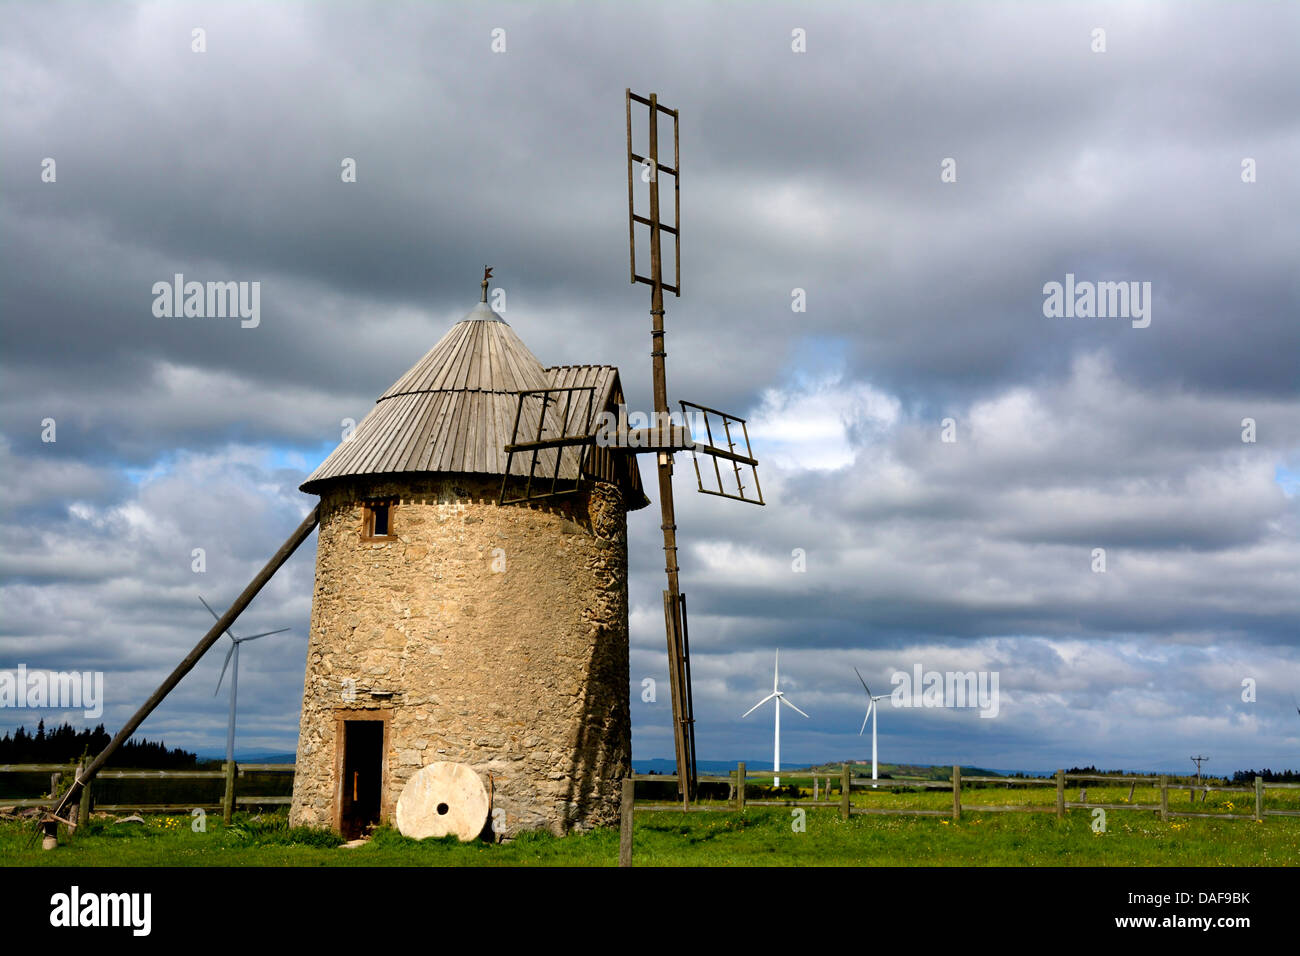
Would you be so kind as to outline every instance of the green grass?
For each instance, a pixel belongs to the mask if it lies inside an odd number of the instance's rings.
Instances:
[[[1108,811],[1106,833],[1093,833],[1091,811],[1073,809],[1062,823],[1052,814],[964,813],[960,823],[937,817],[854,816],[843,822],[835,809],[807,808],[805,832],[793,832],[790,809],[753,807],[743,812],[641,812],[636,815],[635,864],[671,866],[871,865],[1112,866],[1193,866],[1300,865],[1300,818],[1270,818],[1263,822],[1203,819],[1160,821],[1153,812]],[[32,826],[14,821],[0,821],[0,866],[174,866],[613,866],[618,860],[618,833],[609,829],[559,839],[544,833],[525,834],[508,844],[413,841],[383,827],[365,847],[339,849],[340,838],[324,830],[289,829],[284,813],[259,816],[238,814],[229,829],[210,814],[207,833],[192,833],[187,816],[153,816],[142,825],[94,821],[70,843],[50,852],[25,845]],[[853,792],[854,804],[951,808],[951,795],[943,791],[894,794]],[[990,788],[965,792],[971,803],[1054,802],[1054,787],[1021,790]],[[1121,803],[1129,788],[1089,788],[1089,801]],[[1228,799],[1247,794],[1210,795],[1205,806],[1225,812]],[[1134,802],[1157,802],[1139,787]],[[1286,794],[1269,794],[1269,806],[1278,807]],[[1236,810],[1254,808],[1237,799]]]

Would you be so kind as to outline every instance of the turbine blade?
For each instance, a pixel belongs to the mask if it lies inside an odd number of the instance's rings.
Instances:
[[[854,669],[869,697],[871,696],[870,690],[862,676],[855,666]]]
[[[232,644],[226,656],[218,683],[214,692],[214,698],[219,691],[232,655],[233,655],[236,646],[232,637]]]
[[[784,695],[783,695],[778,698],[780,702],[784,703],[796,710],[796,711],[807,718],[810,717],[795,705],[788,700]]]
[[[742,719],[752,713],[764,704],[776,697],[775,693],[766,697],[756,704],[748,711],[742,715]]]
[[[774,670],[774,685],[773,687],[774,693],[778,691],[779,679],[779,648],[776,651],[776,662]]]
[[[219,616],[203,598],[200,594],[199,599],[212,615],[215,620],[221,620]],[[238,640],[228,629],[224,632],[234,641]]]
[[[236,639],[239,642],[244,642],[284,632],[290,630],[290,628],[286,627],[275,630]]]
[[[864,732],[871,715],[874,705],[874,701],[870,703],[865,715],[864,716],[864,720],[860,732],[860,737]]]
[[[220,620],[219,615],[211,607],[201,595],[199,595],[199,599],[205,608],[207,608],[214,618],[216,620]]]

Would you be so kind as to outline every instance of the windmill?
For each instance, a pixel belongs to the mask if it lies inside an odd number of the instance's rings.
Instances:
[[[872,695],[868,686],[855,666],[855,671],[866,692],[869,703],[860,732],[860,736],[865,730],[868,720],[870,718],[873,732],[872,739],[872,775],[873,787],[878,786],[875,782],[878,778],[877,749],[877,732],[876,701],[887,699],[891,695]]]
[[[230,688],[230,698],[227,736],[226,759],[227,763],[234,763],[234,744],[237,703],[237,693],[239,670],[239,651],[241,643],[288,631],[288,627],[244,637],[237,637],[227,629],[225,633],[231,638],[232,645],[226,656],[213,697],[218,693],[226,671],[233,658],[232,682]],[[200,595],[199,600],[219,623],[221,618]]]
[[[679,401],[682,419],[689,413],[703,420],[704,441],[693,441],[688,426],[672,424],[666,388],[663,310],[664,289],[680,297],[680,255],[675,255],[673,284],[664,283],[659,242],[664,231],[674,238],[674,253],[680,252],[678,170],[678,112],[659,105],[654,93],[648,99],[626,91],[631,282],[650,284],[655,419],[650,427],[629,429],[625,415],[620,415],[616,438],[608,447],[597,439],[596,384],[575,372],[556,387],[519,390],[513,432],[507,415],[484,412],[479,427],[491,427],[496,435],[511,435],[509,444],[501,446],[508,456],[499,504],[563,495],[580,486],[585,476],[603,477],[617,471],[616,460],[620,455],[649,453],[657,455],[667,589],[663,592],[679,791],[685,806],[695,797],[696,769],[685,597],[680,590],[677,557],[676,524],[671,485],[674,453],[692,450],[699,491],[759,505],[764,504],[744,419],[703,406]],[[51,839],[59,823],[70,823],[68,808],[75,805],[84,788],[231,625],[329,513],[318,503],[215,623],[76,779],[56,804],[37,823]],[[632,151],[632,101],[649,109],[649,141],[645,157]],[[674,222],[670,225],[660,221],[659,174],[674,177]],[[661,114],[671,117],[673,125],[673,165],[659,163],[658,123]],[[636,227],[650,228],[650,275],[641,275],[636,270]],[[642,183],[649,185],[648,217],[635,213],[633,162],[642,164]],[[523,497],[506,498],[510,477],[525,479]],[[712,457],[715,469],[706,486],[698,455]],[[745,486],[745,468],[752,477],[752,488]],[[515,456],[531,459],[526,469]]]
[[[807,718],[810,717],[786,698],[779,688],[779,649],[776,655],[776,665],[774,669],[774,677],[773,692],[761,700],[742,716],[742,719],[752,713],[764,704],[774,700],[775,722],[774,737],[773,784],[776,788],[780,786],[779,772],[780,768],[780,704],[785,704]]]
[[[616,436],[609,442],[597,431],[591,387],[575,385],[520,391],[510,443],[504,446],[509,457],[499,503],[520,503],[558,496],[576,490],[601,453],[656,455],[667,588],[663,591],[678,791],[684,807],[696,796],[696,764],[686,599],[680,588],[676,519],[672,483],[674,453],[691,451],[699,492],[758,505],[764,504],[744,418],[691,402],[679,401],[680,412],[669,411],[665,362],[664,291],[680,297],[680,173],[677,110],[661,106],[655,93],[646,98],[625,90],[626,107],[630,282],[651,285],[651,348],[654,414],[647,428],[629,428],[629,416],[620,415]],[[648,146],[645,156],[633,151],[633,102],[648,109]],[[673,165],[660,162],[658,129],[660,113],[672,119]],[[673,224],[661,222],[660,175],[673,177]],[[637,227],[649,229],[649,276],[637,272]],[[673,238],[673,283],[664,282],[660,237],[666,232]],[[512,497],[508,484],[524,472],[512,470],[516,454],[529,456],[526,485]],[[648,191],[648,216],[636,213],[637,179]],[[700,454],[712,459],[714,471],[707,484],[700,466]],[[704,438],[692,437],[688,416],[703,424]],[[749,488],[744,468],[753,480]]]

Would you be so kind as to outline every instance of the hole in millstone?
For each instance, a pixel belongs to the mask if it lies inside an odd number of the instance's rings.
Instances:
[[[445,815],[449,812],[449,808],[448,804],[444,803],[439,803],[436,808],[438,815]]]

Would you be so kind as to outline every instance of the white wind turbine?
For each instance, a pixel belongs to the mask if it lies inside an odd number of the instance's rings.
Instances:
[[[227,629],[226,633],[232,639],[232,646],[226,657],[214,695],[218,693],[227,668],[233,655],[234,666],[230,696],[226,756],[227,763],[233,763],[233,753],[236,717],[238,675],[239,671],[239,648],[241,643],[289,630],[287,627],[246,637],[237,637]],[[200,594],[199,599],[214,617],[221,620]]]
[[[868,708],[860,732],[860,736],[865,731],[867,720],[870,718],[873,732],[872,739],[872,773],[873,787],[876,787],[877,773],[877,731],[876,702],[890,697],[892,695],[872,695],[865,681],[855,667],[854,669],[867,694],[869,702]]]
[[[808,719],[809,716],[788,700],[779,689],[779,648],[776,654],[776,666],[774,672],[774,679],[773,692],[759,702],[742,716],[742,719],[750,714],[769,701],[775,700],[774,760],[773,765],[774,774],[773,785],[779,788],[780,752],[780,704],[786,704]]]

